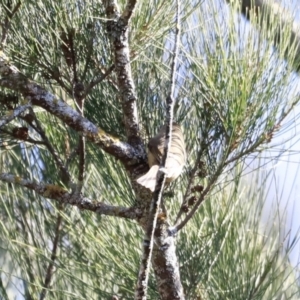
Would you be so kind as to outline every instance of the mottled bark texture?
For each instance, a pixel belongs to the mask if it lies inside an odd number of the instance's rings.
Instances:
[[[127,134],[128,142],[133,145],[140,147],[142,143],[139,133],[138,119],[135,88],[132,77],[130,61],[130,55],[128,39],[128,24],[136,3],[136,1],[129,1],[125,10],[122,15],[121,15],[116,1],[103,0],[106,10],[106,14],[108,19],[107,24],[107,31],[110,38],[114,55],[115,72],[117,77],[119,92],[124,115],[124,122]]]

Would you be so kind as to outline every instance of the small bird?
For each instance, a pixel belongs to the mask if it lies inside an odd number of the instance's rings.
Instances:
[[[165,167],[166,171],[166,182],[172,182],[181,174],[186,161],[186,155],[185,144],[183,134],[181,129],[179,125],[173,122],[172,131],[172,138]],[[150,169],[146,174],[137,179],[138,183],[154,192],[156,181],[157,174],[161,162],[164,149],[165,141],[165,125],[160,128],[160,129],[157,135],[150,139],[148,146],[148,162]]]

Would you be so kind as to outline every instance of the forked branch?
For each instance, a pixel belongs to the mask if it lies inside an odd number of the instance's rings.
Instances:
[[[121,160],[126,168],[143,160],[144,155],[141,150],[119,140],[119,139],[108,134],[80,114],[66,103],[34,82],[26,78],[16,67],[11,64],[6,56],[0,50],[0,86],[19,92],[27,101],[31,101],[32,105],[39,106],[60,119],[80,134],[86,137],[89,141],[99,145],[102,149],[116,158]]]

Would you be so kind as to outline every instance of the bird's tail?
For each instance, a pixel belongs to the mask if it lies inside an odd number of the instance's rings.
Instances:
[[[159,167],[159,165],[153,165],[148,172],[144,175],[137,179],[137,182],[141,185],[149,189],[153,192],[154,192],[156,181],[157,174]]]

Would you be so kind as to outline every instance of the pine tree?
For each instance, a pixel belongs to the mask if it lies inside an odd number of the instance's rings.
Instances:
[[[299,299],[299,291],[295,272],[288,259],[288,254],[297,242],[297,237],[288,244],[276,210],[271,213],[266,226],[262,226],[263,212],[266,203],[265,174],[257,172],[248,177],[244,176],[248,158],[257,158],[271,147],[272,138],[284,130],[292,129],[293,123],[285,121],[300,99],[292,85],[297,63],[297,46],[290,26],[283,27],[278,36],[278,23],[267,10],[262,13],[251,10],[248,15],[255,26],[249,26],[234,10],[240,6],[214,1],[116,1],[76,0],[58,1],[3,0],[0,5],[1,40],[0,63],[0,238],[1,242],[0,261],[1,266],[0,295],[4,300],[17,296],[27,299],[143,299],[136,285],[143,279],[138,277],[144,239],[154,195],[135,181],[147,171],[147,141],[157,133],[160,126],[173,120],[181,124],[184,133],[188,160],[181,177],[163,189],[162,205],[157,218],[148,288],[141,291],[151,299]],[[174,118],[168,104],[170,98],[174,109]]]

